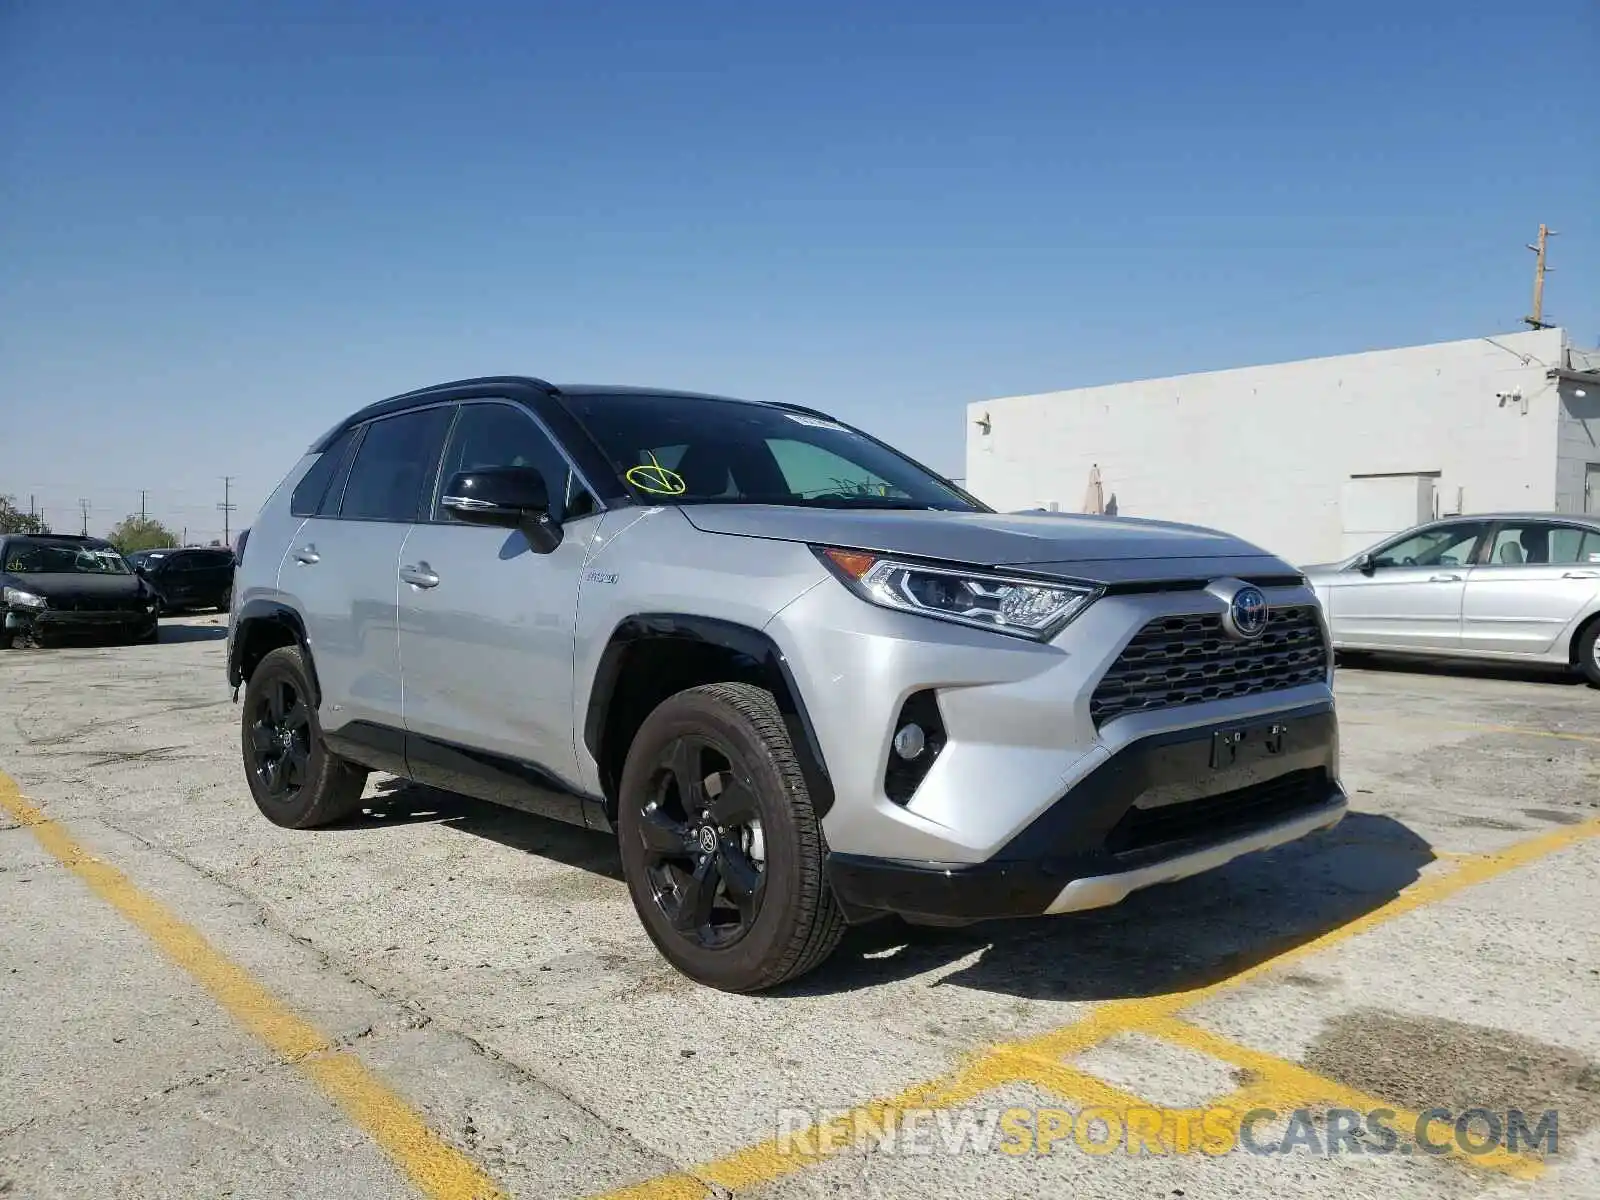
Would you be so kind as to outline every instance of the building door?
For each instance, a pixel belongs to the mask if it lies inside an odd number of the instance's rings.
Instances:
[[[1586,469],[1586,473],[1584,489],[1584,512],[1588,514],[1600,514],[1600,464],[1588,463]]]

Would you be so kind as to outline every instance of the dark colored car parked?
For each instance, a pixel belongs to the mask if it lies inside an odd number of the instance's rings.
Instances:
[[[135,569],[160,595],[163,609],[170,611],[210,608],[226,611],[230,608],[236,558],[230,550],[221,548],[172,548],[136,552],[128,557]]]
[[[0,649],[21,640],[44,641],[60,637],[96,635],[131,642],[156,642],[159,597],[111,544],[99,539],[67,535],[11,535],[0,536]]]

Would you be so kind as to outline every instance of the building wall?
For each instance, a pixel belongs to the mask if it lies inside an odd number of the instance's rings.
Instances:
[[[1057,504],[1062,511],[1080,512],[1092,467],[1099,464],[1106,496],[1120,515],[1173,520],[1224,528],[1300,563],[1334,559],[1346,551],[1346,509],[1354,507],[1352,476],[1434,475],[1439,512],[1553,508],[1557,498],[1558,431],[1570,453],[1593,451],[1590,433],[1600,439],[1600,408],[1592,409],[1578,432],[1570,418],[1562,424],[1562,391],[1545,374],[1561,360],[1565,334],[1557,329],[980,402],[968,406],[966,470],[969,491],[1003,511]],[[1501,401],[1496,394],[1519,392],[1524,399]]]
[[[1590,464],[1600,467],[1600,388],[1567,383],[1560,386],[1556,507],[1558,511],[1600,513],[1600,486],[1586,490]]]

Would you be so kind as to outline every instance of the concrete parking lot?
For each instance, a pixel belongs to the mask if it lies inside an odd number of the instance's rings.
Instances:
[[[1558,676],[1466,667],[1341,669],[1338,682],[1352,813],[1337,830],[1090,915],[958,930],[856,929],[832,963],[781,993],[737,998],[692,986],[660,961],[638,927],[607,838],[375,777],[367,814],[330,831],[286,832],[258,817],[242,781],[218,618],[166,622],[162,645],[0,653],[0,1195],[86,1197],[799,1197],[1600,1196],[1600,693]],[[1533,1135],[1512,1148],[1513,1112]],[[1388,1153],[1372,1112],[1396,1132]],[[1175,1131],[1193,1114],[1192,1144]]]

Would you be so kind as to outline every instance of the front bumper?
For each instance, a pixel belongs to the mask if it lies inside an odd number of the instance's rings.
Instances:
[[[939,924],[1084,910],[1118,903],[1133,890],[1194,875],[1247,853],[1276,846],[1337,823],[1346,811],[1346,797],[1337,779],[1338,733],[1331,702],[1283,712],[1153,734],[1128,742],[1074,784],[989,859],[981,862],[912,861],[835,852],[826,860],[830,884],[848,920],[859,922],[887,912]]]
[[[148,635],[157,628],[158,616],[155,612],[124,610],[104,612],[94,611],[39,609],[12,607],[4,612],[4,629],[14,633],[31,633],[34,638],[111,636],[128,638]]]

